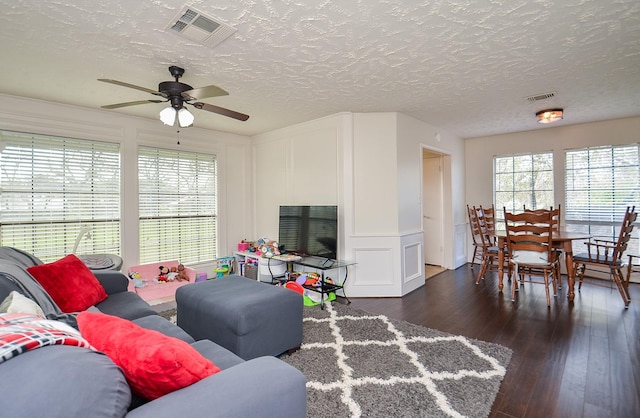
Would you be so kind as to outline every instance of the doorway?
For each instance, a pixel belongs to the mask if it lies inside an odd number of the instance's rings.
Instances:
[[[423,200],[422,204],[423,218],[424,249],[425,277],[428,278],[444,270],[444,253],[443,186],[443,154],[427,149],[422,149],[423,167]]]

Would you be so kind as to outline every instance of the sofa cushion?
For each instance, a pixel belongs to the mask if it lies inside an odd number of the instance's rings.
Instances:
[[[124,417],[131,402],[131,391],[121,370],[104,354],[84,348],[59,345],[54,345],[27,352],[0,364],[0,415],[4,417],[28,417],[103,418]]]
[[[54,262],[30,267],[27,270],[42,286],[61,309],[65,313],[82,311],[106,299],[107,294],[95,276],[82,261],[72,254]]]
[[[35,302],[16,291],[12,291],[0,304],[0,313],[23,313],[36,315],[44,317],[44,313],[40,307]]]
[[[144,301],[136,294],[132,292],[119,292],[121,293],[111,294],[108,298],[96,305],[96,307],[103,313],[120,317],[126,319],[132,320],[150,315],[156,314],[156,312],[149,304]]]
[[[195,341],[192,337],[179,327],[163,317],[158,315],[151,315],[133,320],[134,323],[144,328],[156,331],[168,336],[182,340],[190,344]]]
[[[164,335],[157,331],[145,329],[129,321],[113,316],[90,312],[81,312],[78,316],[78,325],[83,336],[97,349],[108,355],[124,372],[133,391],[145,398],[152,400],[201,380],[220,371],[212,362],[204,357],[184,341]]]
[[[222,370],[224,370],[245,362],[245,360],[223,347],[209,340],[204,339],[195,342],[190,345],[205,357],[210,360]]]

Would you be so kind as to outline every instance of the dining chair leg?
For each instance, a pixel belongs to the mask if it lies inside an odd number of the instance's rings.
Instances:
[[[473,257],[472,256],[471,268],[473,269],[474,265],[475,267],[475,262],[477,255],[478,247],[476,246],[474,246]]]
[[[556,278],[558,291],[562,289],[561,270],[561,259],[563,255],[563,253],[559,254],[556,261],[556,267],[554,273],[554,274]]]
[[[576,273],[574,277],[578,280],[578,289],[580,292],[583,281],[585,272],[585,266],[583,265],[576,267]]]
[[[545,269],[543,273],[544,277],[544,281],[546,294],[547,306],[550,307],[550,300],[549,281],[549,275],[546,269]]]
[[[479,284],[480,280],[484,279],[484,274],[486,273],[488,266],[492,261],[491,257],[487,256],[486,255],[483,259],[480,271],[479,272],[476,279],[476,284]]]
[[[617,286],[622,298],[625,305],[625,309],[628,308],[630,301],[630,296],[627,288],[623,285],[624,279],[621,271],[616,268],[613,272],[613,279]]]
[[[515,302],[515,299],[516,289],[518,285],[518,281],[516,276],[518,275],[518,267],[516,263],[514,270],[513,268],[513,276],[511,281],[512,293],[512,302],[516,303]]]

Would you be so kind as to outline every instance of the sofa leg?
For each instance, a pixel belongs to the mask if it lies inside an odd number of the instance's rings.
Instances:
[[[299,346],[297,347],[295,347],[288,350],[286,352],[287,355],[291,355],[300,350],[301,347]]]

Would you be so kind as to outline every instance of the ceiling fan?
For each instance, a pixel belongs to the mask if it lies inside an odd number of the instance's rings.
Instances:
[[[224,89],[214,85],[196,88],[179,81],[185,70],[176,66],[170,66],[169,71],[176,81],[166,81],[159,84],[157,91],[128,83],[110,79],[97,79],[100,81],[143,91],[164,98],[134,101],[101,106],[105,109],[112,109],[149,103],[158,103],[169,102],[170,106],[160,111],[160,118],[165,124],[173,126],[176,120],[182,128],[193,124],[194,116],[184,108],[185,103],[193,106],[193,107],[236,119],[245,122],[250,116],[232,110],[194,100],[210,97],[229,95]]]

